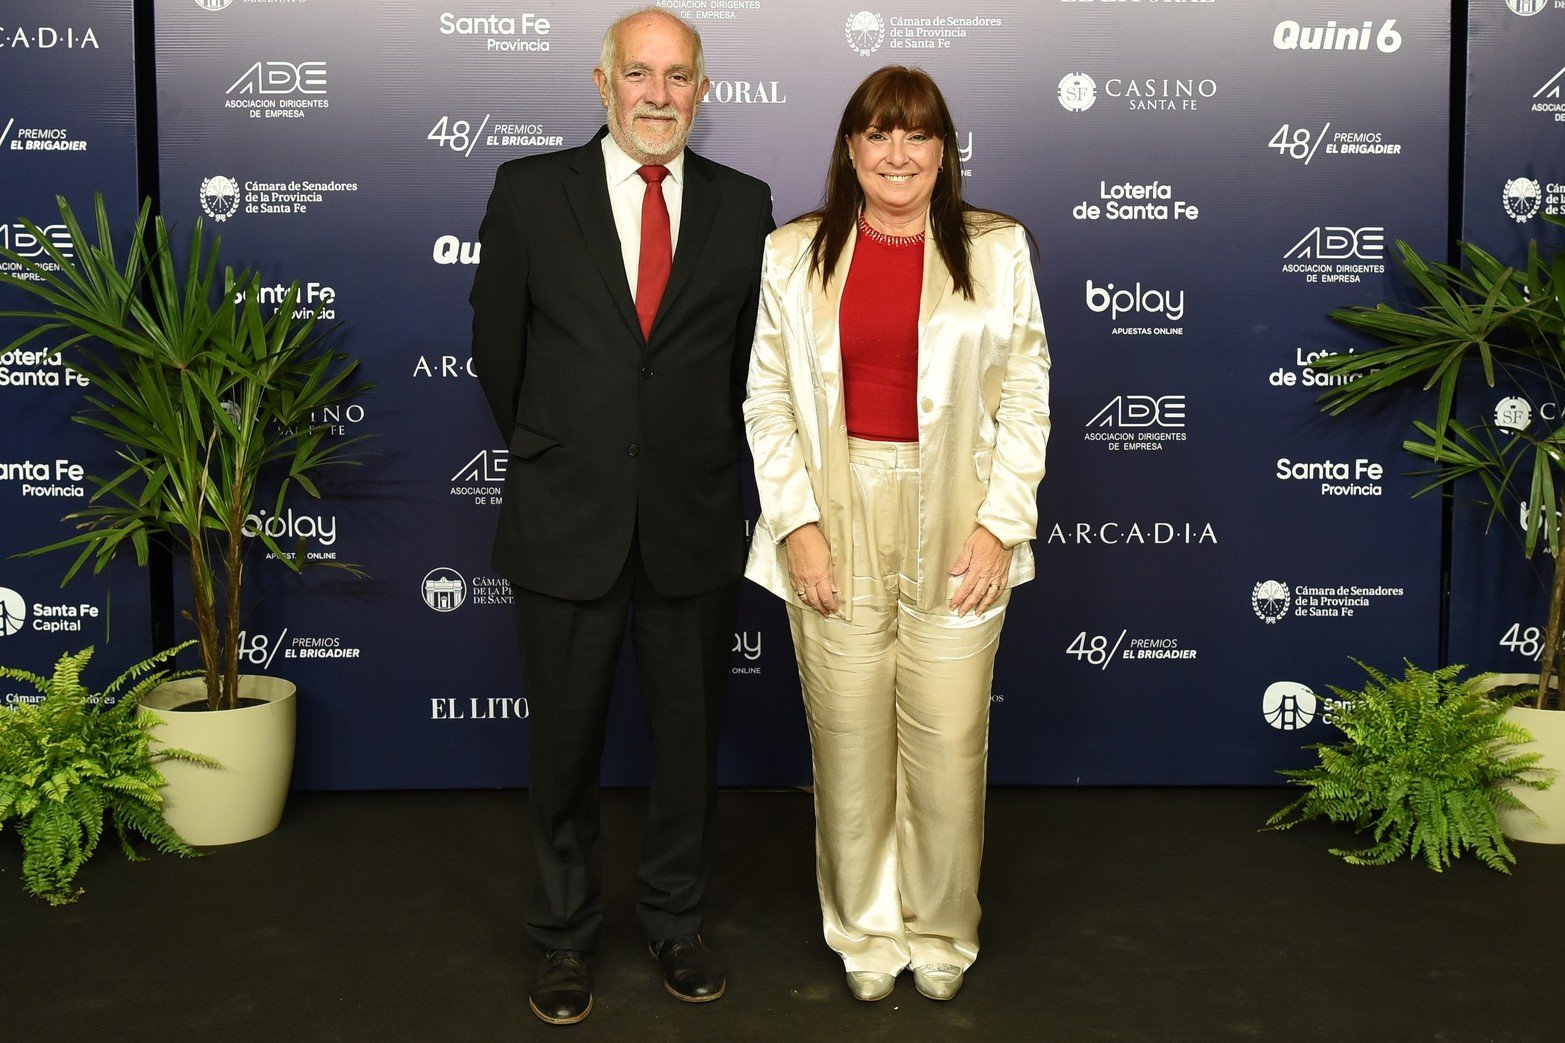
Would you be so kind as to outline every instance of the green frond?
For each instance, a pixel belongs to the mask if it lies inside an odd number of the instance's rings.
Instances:
[[[1279,772],[1305,792],[1267,820],[1266,829],[1285,829],[1314,817],[1349,825],[1357,832],[1368,832],[1373,841],[1363,848],[1331,848],[1332,853],[1355,865],[1383,865],[1404,856],[1421,859],[1437,872],[1467,851],[1498,872],[1508,872],[1515,859],[1500,830],[1496,808],[1524,808],[1516,788],[1547,789],[1553,777],[1538,767],[1540,755],[1516,750],[1532,736],[1503,716],[1525,693],[1494,700],[1479,690],[1487,675],[1459,681],[1464,666],[1452,665],[1430,672],[1406,662],[1403,677],[1395,679],[1356,659],[1369,681],[1358,692],[1331,687],[1331,721],[1345,736],[1342,742],[1309,746],[1317,755],[1317,765]]]
[[[158,851],[186,855],[195,853],[164,821],[159,761],[175,759],[215,765],[213,759],[179,749],[154,748],[153,720],[134,712],[139,697],[166,678],[167,652],[131,666],[99,693],[90,692],[81,679],[94,651],[91,647],[61,656],[48,678],[0,667],[0,675],[30,682],[44,696],[40,702],[0,706],[0,827],[13,820],[23,851],[23,884],[29,892],[55,905],[73,902],[82,892],[73,884],[80,867],[94,854],[109,822],[128,857],[141,859],[130,846],[130,835],[144,836]]]
[[[7,311],[0,317],[25,320],[19,344],[45,336],[62,364],[85,379],[88,407],[74,419],[110,440],[119,454],[107,470],[87,476],[93,490],[87,508],[73,512],[74,534],[33,552],[71,551],[65,583],[89,568],[99,573],[127,549],[144,565],[152,539],[161,535],[193,550],[210,582],[192,582],[194,595],[215,620],[214,634],[203,633],[201,652],[212,700],[219,698],[221,665],[235,658],[241,621],[218,597],[226,584],[243,595],[244,568],[229,573],[220,546],[263,544],[292,568],[320,565],[357,571],[347,563],[311,561],[305,553],[282,553],[264,533],[259,540],[243,531],[262,489],[279,498],[321,495],[319,477],[327,467],[354,462],[360,440],[328,438],[309,416],[349,402],[371,389],[356,378],[357,364],[330,346],[320,311],[300,308],[297,282],[268,316],[262,312],[259,273],[233,270],[220,262],[220,240],[195,221],[183,260],[177,263],[167,224],[143,204],[126,250],[117,251],[102,196],[94,198],[94,220],[83,225],[63,198],[57,201],[73,257],[42,236],[50,267],[0,246],[0,258],[22,275],[0,270],[0,285],[32,299],[35,311]]]
[[[1525,267],[1506,266],[1476,243],[1460,242],[1461,266],[1424,259],[1407,242],[1396,243],[1402,270],[1416,299],[1333,310],[1331,318],[1365,336],[1359,348],[1319,358],[1312,367],[1338,378],[1319,398],[1322,409],[1333,416],[1391,390],[1427,396],[1421,419],[1411,420],[1419,436],[1402,441],[1403,449],[1431,466],[1413,473],[1427,481],[1414,495],[1461,486],[1473,488],[1478,505],[1487,509],[1490,523],[1510,520],[1519,501],[1527,502],[1520,528],[1525,556],[1532,558],[1547,549],[1557,570],[1565,559],[1565,542],[1559,520],[1565,508],[1565,429],[1545,430],[1541,421],[1520,432],[1486,420],[1462,422],[1457,413],[1458,386],[1464,378],[1530,397],[1540,389],[1554,396],[1565,389],[1565,250],[1529,240]],[[1559,636],[1551,631],[1541,652],[1542,662],[1559,659]]]

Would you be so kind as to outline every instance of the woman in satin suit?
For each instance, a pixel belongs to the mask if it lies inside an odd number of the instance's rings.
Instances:
[[[898,973],[911,966],[916,990],[934,1000],[954,998],[976,956],[990,692],[994,659],[1011,588],[1033,577],[1032,540],[1049,430],[1049,358],[1030,258],[1030,236],[1017,220],[963,202],[956,130],[937,85],[923,72],[892,65],[871,74],[849,99],[833,143],[823,206],[769,236],[745,413],[762,507],[746,575],[786,601],[812,741],[817,829],[817,872],[826,941],[843,958],[850,992],[865,1002],[891,995]]]

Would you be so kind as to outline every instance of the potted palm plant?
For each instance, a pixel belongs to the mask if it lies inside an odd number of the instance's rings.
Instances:
[[[1465,421],[1458,416],[1458,390],[1463,381],[1479,377],[1492,389],[1500,379],[1513,389],[1565,391],[1565,252],[1530,242],[1525,267],[1508,267],[1475,243],[1458,243],[1463,264],[1451,265],[1425,259],[1405,242],[1398,242],[1402,265],[1422,300],[1411,307],[1384,303],[1337,310],[1331,318],[1385,342],[1368,350],[1327,356],[1313,363],[1320,371],[1347,379],[1322,395],[1323,405],[1333,416],[1393,388],[1414,387],[1434,395],[1434,419],[1414,421],[1417,437],[1404,441],[1402,448],[1432,465],[1420,473],[1431,479],[1419,492],[1450,489],[1458,482],[1475,490],[1493,521],[1519,515],[1524,555],[1551,554],[1554,561],[1537,678],[1527,679],[1533,694],[1510,711],[1511,718],[1533,736],[1545,766],[1565,769],[1565,711],[1560,704],[1559,679],[1565,671],[1561,635],[1565,614],[1565,566],[1561,565],[1561,511],[1565,506],[1565,427],[1538,430],[1525,423]],[[1533,800],[1533,813],[1511,809],[1501,816],[1507,835],[1519,839],[1565,844],[1565,786]]]
[[[0,251],[20,272],[0,275],[0,282],[35,298],[38,309],[4,313],[32,324],[11,348],[45,336],[63,338],[51,350],[89,383],[85,407],[75,418],[114,443],[118,470],[89,479],[95,489],[86,507],[67,516],[78,532],[33,554],[74,549],[65,582],[90,562],[96,572],[127,548],[143,566],[155,541],[164,540],[187,568],[192,600],[184,614],[194,625],[202,663],[194,705],[211,713],[166,713],[165,730],[196,728],[202,736],[164,739],[218,759],[219,772],[184,764],[170,765],[166,815],[183,837],[197,844],[230,843],[271,831],[280,817],[291,771],[295,706],[292,684],[239,673],[247,556],[257,542],[295,572],[308,564],[353,569],[345,563],[308,561],[304,539],[287,549],[249,520],[263,503],[278,517],[297,492],[319,497],[318,479],[327,467],[352,462],[355,439],[333,439],[311,418],[368,390],[352,379],[357,363],[324,345],[314,312],[300,308],[296,282],[269,317],[261,311],[259,274],[219,267],[219,239],[207,246],[201,220],[196,220],[184,264],[177,264],[166,223],[143,204],[122,259],[117,255],[102,196],[95,199],[96,237],[90,239],[63,197],[58,204],[72,247],[70,257],[32,227],[52,265]],[[163,687],[147,696],[147,705],[165,712],[190,701],[180,688]],[[263,772],[254,806],[243,804],[252,772]]]

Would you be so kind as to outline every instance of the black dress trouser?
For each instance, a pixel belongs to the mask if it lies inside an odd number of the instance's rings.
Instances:
[[[514,595],[529,712],[531,757],[529,811],[537,875],[527,914],[527,933],[540,948],[594,951],[603,921],[599,833],[602,748],[614,677],[628,617],[652,744],[652,776],[644,852],[638,875],[646,890],[636,908],[649,941],[694,933],[701,929],[701,903],[711,877],[720,701],[729,670],[738,598],[738,580],[708,594],[674,598],[662,596],[647,578],[634,538],[627,562],[609,592],[591,601],[571,601],[517,588]]]

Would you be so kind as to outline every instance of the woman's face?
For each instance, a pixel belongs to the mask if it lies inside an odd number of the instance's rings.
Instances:
[[[899,215],[920,213],[926,209],[932,196],[943,154],[943,140],[922,130],[885,130],[872,126],[847,138],[847,146],[868,207],[873,211]]]

